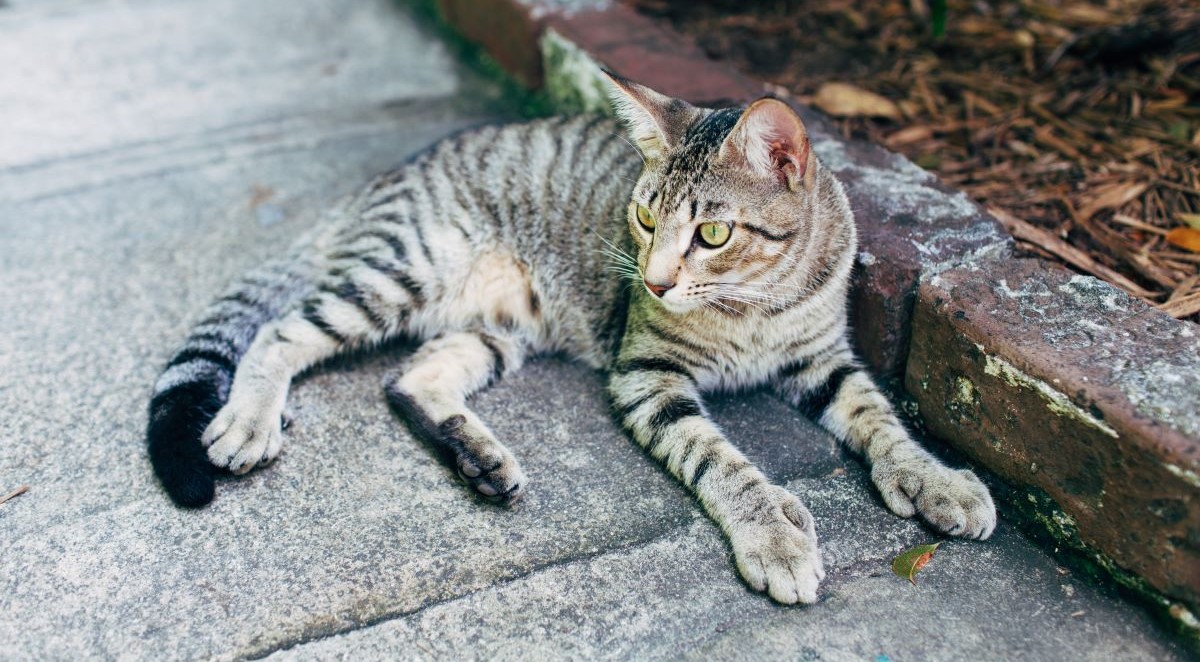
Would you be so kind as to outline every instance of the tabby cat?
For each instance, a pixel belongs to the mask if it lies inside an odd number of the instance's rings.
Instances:
[[[322,360],[402,335],[424,343],[383,385],[390,403],[439,450],[473,491],[494,502],[513,502],[530,485],[517,460],[467,405],[468,396],[518,369],[529,356],[560,350],[608,373],[612,407],[632,437],[692,491],[730,539],[740,573],[749,585],[784,603],[813,603],[824,575],[812,515],[795,495],[772,483],[736,449],[706,413],[701,394],[768,384],[869,462],[872,478],[888,507],[903,518],[918,514],[945,534],[987,539],[996,524],[990,493],[972,472],[947,468],[913,441],[853,354],[847,338],[846,300],[857,237],[842,185],[817,161],[800,118],[784,103],[767,97],[744,108],[701,109],[612,75],[614,107],[631,140],[608,117],[583,116],[477,129],[443,141],[401,168],[376,179],[329,223],[299,243],[292,256],[247,277],[211,306],[159,378],[149,412],[149,456],[167,492],[181,506],[198,507],[212,501],[217,468],[241,474],[270,463],[281,451],[285,401],[292,377]]]

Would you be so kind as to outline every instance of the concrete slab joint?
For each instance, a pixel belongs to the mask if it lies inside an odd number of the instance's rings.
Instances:
[[[1007,482],[1021,498],[1013,513],[1028,511],[1029,500],[1042,504],[1032,525],[1072,538],[1111,574],[1171,610],[1177,622],[1187,628],[1200,601],[1200,355],[1195,326],[1161,315],[1097,279],[1071,274],[1038,260],[1012,260],[1013,242],[999,224],[962,193],[949,189],[920,167],[877,146],[844,140],[824,116],[799,106],[819,158],[846,184],[860,228],[861,249],[851,305],[858,349],[880,378],[911,393],[929,430]],[[540,60],[546,95],[564,111],[607,111],[598,63],[666,93],[704,106],[746,100],[763,94],[765,86],[707,58],[692,40],[625,6],[511,0],[531,11],[542,27],[539,38],[525,45]]]

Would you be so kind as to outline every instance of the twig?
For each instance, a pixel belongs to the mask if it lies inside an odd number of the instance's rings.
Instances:
[[[1156,293],[1146,290],[1119,273],[1095,261],[1090,255],[1060,239],[1051,233],[1028,223],[1003,210],[989,207],[988,211],[1017,239],[1040,247],[1079,269],[1110,282],[1133,295],[1142,298],[1154,298]]]
[[[1123,214],[1115,214],[1111,220],[1117,223],[1131,227],[1136,229],[1154,234],[1161,235],[1167,234],[1167,230],[1138,220]]]
[[[28,485],[21,485],[14,490],[4,496],[0,497],[0,505],[7,501],[18,496],[22,495],[28,491]]]
[[[1180,319],[1185,318],[1200,312],[1200,294],[1194,294],[1189,296],[1173,300],[1158,306],[1159,309],[1175,318]]]

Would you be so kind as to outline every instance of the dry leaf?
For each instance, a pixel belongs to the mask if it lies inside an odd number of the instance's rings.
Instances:
[[[894,559],[892,565],[892,570],[894,574],[909,581],[915,586],[915,575],[929,562],[940,543],[929,545],[920,545],[901,554]]]
[[[1167,233],[1165,237],[1168,242],[1174,245],[1196,253],[1200,253],[1200,230],[1190,227],[1179,227],[1173,229]]]
[[[889,147],[896,147],[926,141],[932,138],[934,132],[931,127],[922,125],[912,125],[899,130],[888,136],[885,141]]]
[[[882,96],[847,83],[833,82],[825,82],[818,90],[813,99],[813,104],[830,115],[841,117],[878,117],[898,119],[902,116],[896,103]]]
[[[1175,218],[1196,230],[1200,230],[1200,213],[1177,213]]]
[[[1105,209],[1118,208],[1131,201],[1143,193],[1148,187],[1147,183],[1127,182],[1120,182],[1097,189],[1095,197],[1079,210],[1079,217],[1084,220],[1089,219],[1098,212]]]

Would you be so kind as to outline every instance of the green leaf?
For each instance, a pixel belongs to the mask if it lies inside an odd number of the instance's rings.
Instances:
[[[941,543],[919,545],[897,556],[892,563],[892,570],[894,574],[909,581],[915,586],[915,576],[931,559],[935,551]]]
[[[931,153],[920,154],[915,160],[915,163],[922,168],[929,170],[939,168],[941,164],[941,158],[938,154]]]
[[[940,38],[944,36],[947,17],[947,4],[946,0],[932,0],[930,7],[931,9],[931,20],[932,36],[935,38]]]
[[[1188,142],[1189,126],[1187,122],[1178,122],[1171,125],[1168,130],[1169,135],[1179,142],[1184,143]]]

